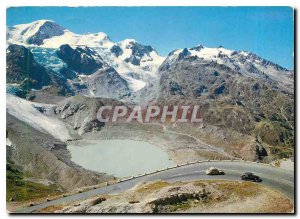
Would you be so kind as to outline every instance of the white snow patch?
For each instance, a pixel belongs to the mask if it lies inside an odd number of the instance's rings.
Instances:
[[[9,138],[6,138],[6,146],[12,146],[12,143]]]
[[[191,55],[194,56],[196,55],[197,56],[200,58],[203,58],[208,60],[212,60],[221,61],[218,57],[219,54],[223,54],[229,56],[232,54],[233,50],[231,50],[225,49],[221,47],[222,48],[209,48],[205,47],[198,51],[189,49],[189,52],[191,52]]]
[[[143,80],[139,80],[129,77],[125,78],[129,84],[132,90],[135,92],[145,87],[146,86],[146,82],[142,81]]]
[[[62,141],[66,141],[71,138],[67,128],[64,123],[57,119],[49,116],[47,116],[35,108],[35,106],[38,107],[45,106],[43,107],[47,108],[52,106],[45,104],[31,102],[21,98],[15,96],[7,93],[6,98],[6,111],[13,116],[22,121],[26,123],[30,126],[42,132],[47,133],[58,139]]]
[[[106,34],[101,32],[100,33],[92,34],[83,34],[85,35],[76,34],[66,29],[64,34],[60,36],[57,36],[44,40],[42,47],[51,48],[58,48],[62,45],[64,44],[68,44],[72,47],[80,46],[97,47],[104,47],[109,48],[113,46],[114,44],[115,43],[111,42]]]

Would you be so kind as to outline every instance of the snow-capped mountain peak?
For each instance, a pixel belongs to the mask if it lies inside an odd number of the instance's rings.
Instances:
[[[53,48],[58,49],[61,45],[68,44],[74,47],[84,45],[91,47],[100,46],[111,47],[113,44],[105,33],[101,32],[95,33],[80,34],[76,34],[67,29],[62,27],[53,21],[49,20],[39,20],[31,23],[25,24],[16,25],[12,27],[8,28],[8,44],[20,44],[26,46],[31,46],[35,45],[47,48]]]
[[[56,36],[60,36],[64,34],[65,30],[66,29],[57,24],[53,21],[49,20],[39,20],[28,24],[24,24],[16,25],[10,28],[9,27],[9,31],[8,35],[10,39],[9,41],[10,43],[29,44],[38,45],[42,45],[44,40]]]
[[[221,46],[211,48],[200,45],[190,48],[178,49],[173,51],[166,57],[160,56],[156,50],[150,45],[144,45],[133,39],[127,39],[114,43],[105,32],[78,34],[74,33],[50,20],[40,20],[27,24],[22,24],[7,28],[7,44],[18,44],[29,48],[38,59],[54,71],[59,71],[61,67],[68,66],[67,63],[57,56],[57,52],[62,45],[68,45],[75,51],[82,47],[92,51],[94,55],[91,59],[99,60],[95,57],[100,57],[101,61],[116,70],[122,79],[126,80],[131,90],[135,92],[145,87],[148,83],[152,83],[153,79],[159,77],[158,71],[169,68],[173,64],[190,57],[190,61],[197,60],[201,60],[206,63],[217,63],[223,65],[248,77],[257,78],[270,78],[274,80],[279,81],[283,84],[293,85],[293,72],[260,57],[253,53],[228,49]],[[86,54],[82,54],[83,57],[90,59]],[[49,58],[56,62],[50,63]]]
[[[153,77],[157,77],[157,71],[159,66],[165,58],[159,55],[151,46],[138,43],[135,39],[126,39],[116,43],[110,40],[109,36],[103,32],[93,33],[77,34],[65,28],[61,27],[53,21],[45,20],[41,20],[26,24],[18,25],[7,28],[7,44],[18,44],[30,48],[34,55],[38,56],[36,60],[40,60],[54,71],[59,71],[60,66],[66,66],[66,63],[57,57],[57,52],[62,45],[68,45],[75,50],[80,47],[85,46],[93,50],[102,58],[104,62],[115,69],[122,78],[126,80],[133,91],[136,91],[143,88]],[[49,63],[49,55],[56,60],[56,64]]]
[[[264,78],[268,77],[276,81],[289,86],[293,84],[293,72],[276,64],[264,59],[253,53],[245,51],[241,51],[226,49],[221,46],[213,48],[206,47],[202,45],[198,45],[198,46],[190,48],[178,49],[170,53],[160,68],[162,69],[167,68],[173,64],[185,58],[191,57],[195,57],[206,62],[215,62],[226,66],[234,70],[239,72],[245,76],[254,78],[258,78],[260,77]]]
[[[125,39],[125,40],[118,42],[117,45],[121,50],[122,52],[123,53],[119,54],[121,59],[128,63],[132,63],[130,64],[135,65],[141,66],[142,62],[153,61],[153,57],[151,56],[158,56],[158,53],[149,45],[143,45],[132,39]]]
[[[119,42],[118,43],[118,44],[122,45],[126,45],[124,46],[138,42],[134,39],[125,39]]]

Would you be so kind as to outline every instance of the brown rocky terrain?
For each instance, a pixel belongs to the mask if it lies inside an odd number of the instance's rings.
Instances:
[[[174,183],[170,183],[158,181],[144,184],[140,184],[122,194],[106,195],[91,198],[87,200],[66,205],[67,206],[53,206],[40,211],[46,213],[55,211],[57,213],[184,213],[253,213],[289,213],[294,209],[289,199],[280,193],[263,186],[254,183],[246,182],[220,181],[210,180],[208,181],[178,182]]]
[[[104,173],[98,173],[87,170],[72,162],[70,154],[66,147],[65,143],[53,138],[49,135],[36,130],[7,113],[7,127],[8,135],[14,146],[11,150],[11,154],[8,158],[8,160],[21,166],[24,172],[29,173],[32,177],[36,177],[42,179],[47,179],[56,183],[66,191],[69,191],[79,187],[97,184],[112,178]]]

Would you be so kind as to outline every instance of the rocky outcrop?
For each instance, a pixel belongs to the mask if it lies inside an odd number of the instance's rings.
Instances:
[[[268,156],[268,154],[265,148],[260,144],[256,144],[255,149],[257,157],[258,160],[262,160],[264,157]]]
[[[118,57],[123,54],[123,50],[119,47],[121,46],[115,45],[113,45],[111,49],[109,50],[117,57]]]
[[[36,62],[30,50],[20,45],[12,45],[7,48],[6,53],[7,58],[6,61],[7,65],[6,72],[6,83],[15,83],[20,84],[21,88],[26,88],[27,90],[32,88],[39,89],[43,86],[50,85],[52,81],[50,74],[51,74],[49,70],[44,67]]]
[[[85,212],[92,206],[98,205],[99,204],[106,200],[106,198],[104,197],[97,197],[90,200],[84,201],[80,203],[76,203],[72,206],[69,206],[65,207],[61,210],[56,211],[55,213],[81,213]]]
[[[183,202],[187,202],[189,200],[195,200],[196,202],[201,201],[206,201],[210,192],[206,192],[205,188],[202,188],[202,189],[198,191],[178,192],[174,193],[174,192],[169,195],[165,197],[158,198],[155,200],[149,203],[152,207],[153,213],[157,213],[170,212],[170,205],[175,205],[179,204]]]
[[[80,135],[89,131],[98,131],[105,125],[97,120],[97,111],[103,104],[102,102],[96,99],[93,99],[81,96],[76,96],[67,102],[62,105],[58,106],[55,110],[55,114],[59,116],[59,118],[68,123],[72,125],[73,129],[77,131]]]
[[[7,49],[6,53],[7,59],[6,84],[7,82],[7,92],[18,96],[24,98],[30,99],[30,100],[34,99],[39,91],[45,89],[42,93],[44,92],[51,96],[65,96],[72,95],[73,92],[69,85],[67,81],[67,77],[64,77],[64,75],[59,75],[55,72],[45,67],[37,62],[34,57],[31,51],[23,46],[11,44]]]
[[[75,95],[77,96],[72,97],[63,104],[56,107],[54,111],[57,117],[70,125],[76,130],[79,135],[89,132],[98,131],[106,124],[101,122],[97,119],[97,115],[98,111],[101,106],[108,105],[113,106],[122,104],[121,102],[114,100],[107,99],[101,98],[92,98],[80,95]]]
[[[88,75],[93,73],[97,70],[103,67],[104,63],[104,62],[100,56],[90,48],[86,46],[79,46],[74,49],[67,44],[59,47],[59,49],[57,52],[58,57],[63,60],[67,64],[69,69],[73,70],[81,74],[86,74]]]
[[[141,64],[141,60],[145,55],[149,57],[149,58],[151,57],[150,53],[154,51],[155,51],[150,45],[146,46],[136,42],[137,41],[131,41],[126,45],[126,49],[130,49],[132,51],[130,57],[126,58],[124,61],[132,64],[138,66]]]
[[[81,93],[88,95],[92,94],[92,95],[96,97],[113,98],[118,99],[116,100],[122,99],[131,95],[131,91],[129,87],[129,85],[126,80],[123,79],[114,68],[109,67],[107,68],[97,70],[94,74],[93,74],[88,77],[85,77],[81,79],[81,84],[85,85],[87,88],[87,90],[81,89]]]

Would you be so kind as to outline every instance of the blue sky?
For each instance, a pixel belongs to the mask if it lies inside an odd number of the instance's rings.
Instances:
[[[105,32],[114,41],[119,41],[128,38],[132,38],[144,44],[151,45],[162,55],[166,55],[173,50],[178,48],[191,47],[201,44],[210,47],[216,47],[221,45],[226,48],[240,50],[245,50],[253,52],[269,60],[279,64],[286,68],[293,69],[294,35],[293,22],[293,9],[288,7],[81,7],[77,8],[59,7],[20,7],[7,9],[7,25],[10,26],[17,24],[30,22],[41,19],[49,19],[54,21],[75,33],[100,32]]]

